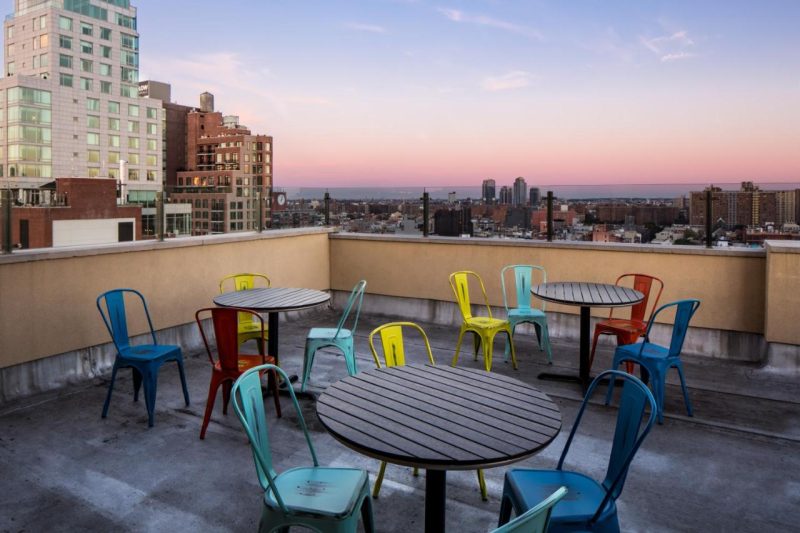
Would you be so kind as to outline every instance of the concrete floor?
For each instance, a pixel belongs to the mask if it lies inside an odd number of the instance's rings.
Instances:
[[[0,531],[254,531],[260,515],[261,499],[249,447],[232,410],[224,417],[218,402],[205,442],[198,438],[210,374],[205,354],[187,354],[187,370],[192,406],[184,407],[174,366],[165,366],[160,373],[155,427],[148,430],[144,405],[132,403],[130,372],[122,371],[106,421],[100,415],[108,382],[103,380],[0,406]],[[687,418],[678,387],[668,386],[665,424],[655,428],[633,462],[618,508],[623,531],[799,531],[800,516],[800,380],[720,361],[687,359],[684,364],[697,416]],[[517,377],[549,393],[562,409],[564,427],[558,438],[539,454],[514,466],[554,468],[581,398],[577,386],[535,379],[546,365],[529,332],[518,335],[519,372],[497,359],[493,370]],[[505,467],[485,471],[490,500],[482,503],[473,471],[448,473],[447,529],[462,533],[490,531],[496,524]],[[374,512],[378,532],[422,532],[424,503],[424,477],[414,478],[410,469],[390,465]],[[379,464],[338,444],[323,429],[315,416],[313,395],[346,374],[342,357],[328,351],[318,354],[311,380],[312,395],[300,399],[321,463],[366,468],[373,480]],[[608,443],[616,410],[598,405],[589,409],[567,465],[600,479],[607,463]],[[285,395],[283,419],[270,416],[273,454],[279,470],[311,462]],[[312,312],[280,324],[283,368],[299,374],[305,333],[311,325],[335,324],[338,314],[328,310]],[[423,324],[431,339],[439,365],[450,363],[458,328]],[[362,316],[356,344],[361,369],[373,366],[365,335],[387,318]],[[576,367],[577,344],[554,340],[555,367]],[[595,368],[607,368],[611,355],[610,345],[602,347]],[[459,364],[478,368],[482,363],[463,356]]]

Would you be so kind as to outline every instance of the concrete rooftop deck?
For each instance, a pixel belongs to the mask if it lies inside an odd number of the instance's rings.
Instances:
[[[249,447],[232,409],[223,417],[219,398],[205,442],[198,438],[208,388],[209,370],[205,353],[185,354],[192,406],[184,408],[175,366],[165,366],[160,374],[155,427],[148,430],[144,403],[133,404],[130,371],[121,371],[107,420],[99,418],[108,383],[106,379],[0,406],[0,531],[78,530],[111,531],[255,531],[260,516],[261,496]],[[687,379],[697,415],[687,418],[678,387],[668,386],[665,425],[656,426],[634,460],[618,508],[623,531],[797,531],[800,518],[800,380],[725,361],[685,359]],[[519,372],[497,357],[493,370],[517,377],[549,393],[562,409],[564,426],[558,438],[540,454],[513,466],[554,468],[580,400],[578,386],[535,379],[546,364],[529,331],[517,336]],[[448,473],[448,530],[464,533],[489,531],[496,526],[505,467],[485,471],[490,501],[482,503],[473,471]],[[410,469],[390,465],[374,512],[378,532],[423,531],[424,477],[414,478]],[[346,374],[342,357],[328,351],[318,354],[310,383],[313,393],[300,401],[322,464],[366,467],[374,481],[378,462],[350,451],[327,434],[317,419],[312,395]],[[567,465],[600,479],[607,464],[608,437],[617,409],[596,405],[587,414]],[[275,419],[268,401],[274,459],[279,470],[310,462],[287,397],[283,396],[284,418]],[[338,312],[318,310],[281,322],[281,355],[284,369],[299,374],[305,334],[311,325],[336,323]],[[458,328],[422,323],[430,337],[438,364],[450,364]],[[356,342],[360,368],[373,366],[366,339],[370,329],[392,318],[362,315]],[[553,340],[555,366],[577,367],[577,343]],[[594,369],[608,368],[612,351],[603,346]],[[460,365],[480,368],[467,353]]]

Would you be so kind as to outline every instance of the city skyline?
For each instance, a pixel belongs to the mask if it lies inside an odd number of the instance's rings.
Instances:
[[[792,23],[800,14],[796,1],[618,4],[590,2],[568,5],[555,2],[428,2],[424,1],[229,3],[223,11],[216,2],[175,0],[165,3],[142,0],[136,3],[142,36],[141,77],[171,83],[175,102],[195,106],[201,91],[213,92],[221,109],[240,116],[243,124],[276,139],[275,186],[427,186],[476,185],[488,177],[503,185],[522,175],[530,183],[566,184],[633,183],[788,182],[800,180],[800,158],[795,147],[800,130],[798,35]]]

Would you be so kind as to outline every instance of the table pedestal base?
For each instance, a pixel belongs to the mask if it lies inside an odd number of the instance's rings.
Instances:
[[[427,469],[426,475],[425,516],[425,533],[439,533],[445,531],[446,488],[446,470],[435,470]]]
[[[538,379],[549,380],[576,382],[580,384],[585,394],[590,382],[590,369],[589,365],[590,349],[590,307],[586,306],[581,306],[580,311],[580,346],[579,375],[574,375],[550,373],[539,373]]]

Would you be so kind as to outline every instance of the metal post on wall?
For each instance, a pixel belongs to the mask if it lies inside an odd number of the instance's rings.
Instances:
[[[553,192],[548,190],[547,195],[547,242],[553,242]]]
[[[326,227],[330,225],[330,195],[327,190],[324,195],[324,207],[325,223]]]
[[[12,221],[11,217],[12,197],[12,191],[9,189],[0,190],[0,229],[2,232],[2,253],[12,253],[11,232]]]
[[[263,231],[264,223],[264,199],[263,195],[260,191],[256,191],[257,198],[258,212],[258,219],[257,230],[259,233]]]
[[[163,192],[160,191],[156,193],[156,230],[157,238],[160,242],[164,240],[164,203]]]
[[[711,249],[713,245],[712,240],[712,192],[711,188],[706,189],[705,206],[705,215],[706,247]]]
[[[423,203],[423,237],[429,237],[429,193],[425,190],[421,199]]]

